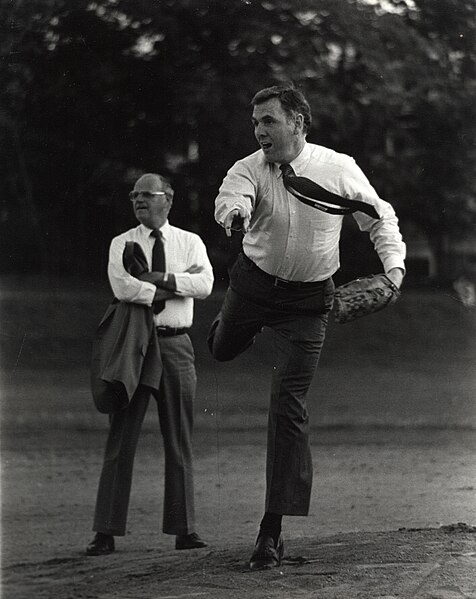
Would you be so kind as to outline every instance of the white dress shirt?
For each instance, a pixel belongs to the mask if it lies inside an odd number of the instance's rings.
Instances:
[[[211,293],[214,279],[213,272],[204,243],[197,234],[172,226],[167,221],[161,229],[164,248],[167,273],[175,275],[176,286],[175,297],[167,299],[165,309],[154,317],[156,325],[181,328],[191,326],[193,321],[193,298],[204,299]],[[152,230],[142,224],[121,234],[112,240],[109,253],[108,276],[113,293],[118,300],[151,306],[157,289],[154,284],[140,280],[130,275],[123,266],[123,254],[126,242],[136,242],[141,246],[150,268],[152,259],[152,249],[156,239],[151,235]]]
[[[221,186],[216,201],[215,219],[223,226],[224,219],[234,208],[243,208],[251,216],[250,227],[243,240],[244,253],[260,268],[271,275],[287,280],[308,282],[325,280],[334,274],[340,266],[339,245],[343,216],[329,214],[303,204],[285,189],[279,165],[267,162],[262,151],[258,151],[235,163],[228,172]],[[392,206],[379,197],[353,158],[318,145],[306,143],[301,153],[290,163],[297,175],[307,177],[328,190],[346,198],[359,200],[374,206],[380,218],[376,220],[360,212],[352,214],[361,230],[368,232],[386,272],[395,267],[405,270],[404,262],[406,249],[399,230],[398,221]]]

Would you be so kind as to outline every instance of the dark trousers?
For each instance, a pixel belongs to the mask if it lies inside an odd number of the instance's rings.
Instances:
[[[334,290],[332,279],[317,283],[294,286],[275,279],[259,269],[241,253],[230,274],[230,284],[221,310],[211,327],[208,340],[210,350],[216,359],[222,361],[230,360],[250,346],[256,334],[266,325],[274,330],[274,361],[269,411],[266,474],[266,511],[286,515],[308,515],[313,473],[309,437],[309,416],[306,403],[306,395],[315,372],[324,340],[329,311],[332,306]]]
[[[155,393],[164,448],[165,464],[163,532],[169,534],[188,534],[195,531],[194,498],[192,458],[193,403],[196,385],[193,346],[187,334],[174,337],[159,338],[163,370],[159,392]],[[134,460],[139,435],[152,392],[151,388],[141,385],[132,398],[128,408],[112,415],[98,491],[93,527],[94,531],[121,537],[125,534]]]

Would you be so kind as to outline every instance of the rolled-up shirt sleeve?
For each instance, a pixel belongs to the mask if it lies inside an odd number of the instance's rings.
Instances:
[[[346,169],[341,178],[342,191],[345,197],[362,201],[374,206],[380,218],[375,219],[361,212],[355,212],[353,215],[360,229],[369,233],[370,238],[386,272],[396,267],[401,269],[405,272],[406,245],[403,241],[395,211],[390,203],[380,198],[362,171],[356,164],[353,159],[349,159]]]
[[[108,274],[109,281],[114,295],[118,300],[131,303],[136,303],[151,306],[153,301],[156,290],[156,286],[151,283],[139,280],[128,273],[123,265],[123,254],[126,242],[126,238],[122,235],[112,240],[109,251]]]
[[[201,239],[196,235],[189,235],[186,253],[186,268],[185,272],[174,272],[176,287],[175,293],[182,297],[190,297],[198,299],[203,299],[209,296],[212,291],[214,279],[213,270],[207,254],[205,245]]]

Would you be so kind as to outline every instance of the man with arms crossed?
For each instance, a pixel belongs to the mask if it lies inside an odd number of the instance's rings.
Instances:
[[[211,293],[213,284],[213,273],[204,244],[197,235],[170,225],[167,219],[173,200],[173,189],[165,178],[156,174],[145,174],[137,180],[130,195],[135,215],[140,224],[113,239],[110,248],[108,270],[110,284],[117,300],[150,306],[153,311],[154,346],[158,352],[156,364],[146,357],[140,376],[140,383],[126,408],[113,413],[110,418],[110,427],[99,485],[93,528],[96,534],[86,551],[88,555],[103,555],[115,551],[114,537],[125,535],[126,524],[135,452],[141,427],[151,395],[157,402],[165,456],[165,468],[163,533],[175,535],[175,549],[201,548],[207,545],[195,532],[192,451],[193,405],[196,382],[194,353],[188,331],[192,324],[194,298],[203,299]],[[126,242],[134,242],[140,246],[150,270],[134,278],[126,269],[123,261]]]

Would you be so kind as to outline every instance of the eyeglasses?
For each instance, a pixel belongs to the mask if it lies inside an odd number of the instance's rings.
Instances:
[[[129,197],[130,201],[136,200],[141,194],[145,199],[149,200],[153,199],[154,196],[166,196],[166,192],[161,191],[157,192],[145,191],[133,191],[129,192]]]

